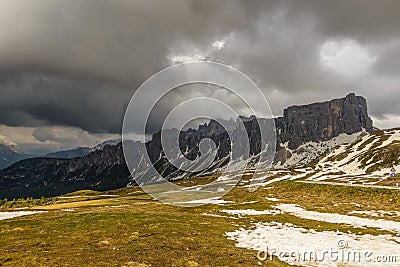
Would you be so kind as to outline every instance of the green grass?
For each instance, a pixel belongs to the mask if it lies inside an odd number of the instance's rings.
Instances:
[[[209,205],[193,208],[185,208],[166,205],[154,201],[138,188],[126,188],[100,193],[120,195],[117,197],[99,197],[100,194],[85,192],[91,196],[96,196],[96,199],[59,199],[51,203],[45,202],[29,209],[47,209],[47,213],[0,221],[0,265],[5,266],[256,266],[258,262],[255,251],[235,247],[235,242],[226,239],[225,232],[237,230],[240,226],[251,227],[252,222],[266,222],[275,221],[292,223],[298,226],[319,231],[328,230],[368,234],[382,234],[386,232],[374,229],[355,229],[350,226],[306,220],[287,214],[272,216],[248,216],[238,219],[205,216],[203,213],[226,215],[219,210],[226,209],[270,209],[278,203],[269,201],[265,197],[276,197],[283,203],[299,204],[309,210],[346,214],[351,211],[375,209],[390,210],[399,210],[399,190],[391,190],[302,183],[298,182],[278,182],[251,193],[243,188],[235,188],[223,198],[234,202],[225,206]],[[267,266],[289,266],[275,259],[273,262],[268,262]],[[203,183],[216,177],[207,177],[198,180]],[[353,201],[363,206],[358,208],[351,204]],[[74,208],[73,212],[61,211],[67,208]],[[258,201],[251,204],[240,204],[246,201]],[[82,196],[81,192],[69,196]],[[350,203],[336,206],[333,203]]]
[[[215,266],[254,265],[254,252],[236,250],[233,243],[228,244],[223,236],[225,230],[234,230],[234,226],[224,220],[219,219],[213,220],[213,223],[198,223],[204,220],[203,216],[194,214],[188,211],[174,212],[165,207],[151,208],[147,207],[143,209],[138,209],[134,212],[111,211],[91,213],[91,212],[65,216],[65,215],[46,214],[39,220],[34,221],[26,219],[16,221],[7,225],[2,235],[6,234],[8,238],[1,238],[2,252],[9,255],[2,255],[2,260],[14,266],[31,266],[36,265],[59,266],[119,266],[126,265],[130,262],[142,263],[154,266],[188,266],[189,262],[201,263],[201,266]],[[216,239],[216,235],[222,237]]]

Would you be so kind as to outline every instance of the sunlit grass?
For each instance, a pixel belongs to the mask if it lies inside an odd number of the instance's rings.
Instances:
[[[345,214],[354,210],[399,210],[399,190],[392,190],[302,183],[285,181],[272,184],[251,193],[244,188],[235,188],[223,198],[234,203],[225,206],[209,205],[193,208],[186,208],[167,205],[154,201],[139,188],[134,187],[104,192],[77,192],[69,195],[77,198],[59,198],[51,202],[40,203],[28,209],[41,209],[49,212],[4,221],[0,221],[0,262],[5,266],[141,266],[230,266],[256,266],[258,262],[255,251],[235,247],[235,242],[227,240],[225,232],[237,230],[240,226],[251,227],[252,223],[260,221],[267,222],[275,221],[292,224],[309,229],[320,231],[330,230],[363,234],[383,234],[387,232],[374,229],[359,229],[349,226],[302,219],[289,214],[253,216],[247,216],[242,218],[212,217],[203,214],[214,214],[225,216],[221,209],[254,209],[258,210],[273,209],[274,205],[281,203],[299,204],[309,210]],[[288,266],[276,260],[267,266]],[[278,198],[280,202],[274,202],[267,199],[272,197]],[[102,196],[103,194],[119,196]],[[250,201],[254,203],[242,204]],[[201,183],[209,178],[204,178]],[[395,220],[399,218],[389,218]]]

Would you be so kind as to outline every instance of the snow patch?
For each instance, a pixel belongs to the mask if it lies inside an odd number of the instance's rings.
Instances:
[[[375,210],[371,210],[365,211],[367,210],[362,210],[360,211],[352,211],[347,214],[352,215],[365,215],[373,217],[382,217],[386,216],[395,217],[400,217],[400,212],[398,211],[393,211]]]
[[[278,210],[264,210],[260,211],[252,209],[247,209],[245,210],[221,210],[220,212],[226,213],[230,215],[243,215],[241,216],[250,215],[248,216],[257,215],[275,215],[280,214],[282,213]]]
[[[13,211],[11,212],[0,212],[0,220],[3,220],[10,219],[23,216],[32,215],[40,213],[43,213],[47,211]]]
[[[314,211],[305,210],[305,209],[295,204],[279,204],[273,208],[275,208],[283,212],[296,216],[296,217],[311,220],[320,221],[337,224],[345,224],[350,225],[357,228],[373,228],[392,232],[400,234],[400,222],[378,219],[377,220],[373,219],[363,218],[355,216],[337,214],[333,213],[322,213]]]
[[[214,197],[214,198],[201,199],[188,201],[184,202],[174,202],[177,204],[211,204],[222,205],[226,204],[233,203],[232,201],[226,201],[218,197]]]
[[[247,229],[241,228],[235,231],[225,233],[229,240],[237,241],[236,246],[240,248],[245,248],[255,250],[264,253],[258,255],[265,255],[265,252],[272,253],[277,256],[279,260],[289,263],[290,265],[305,266],[384,266],[373,261],[377,255],[390,256],[396,255],[399,260],[400,238],[389,235],[385,235],[373,236],[368,234],[364,235],[347,234],[347,233],[328,231],[318,232],[312,229],[309,230],[292,225],[273,222],[271,223],[257,223],[253,225],[253,229]],[[359,262],[352,260],[345,256],[352,252],[359,252],[361,255]],[[345,252],[342,259],[335,260],[335,257],[330,257],[329,251],[338,251],[337,255],[343,255],[341,252]],[[371,261],[365,256],[365,252],[372,253],[370,256]],[[294,253],[295,257],[286,257],[287,253]],[[269,255],[264,262],[268,267]]]

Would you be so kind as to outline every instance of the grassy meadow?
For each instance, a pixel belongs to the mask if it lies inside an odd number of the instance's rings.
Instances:
[[[394,190],[304,183],[292,181],[281,181],[258,189],[252,193],[241,187],[236,187],[222,199],[232,202],[222,205],[207,205],[191,208],[178,207],[164,204],[153,200],[138,188],[134,187],[105,192],[81,191],[51,199],[6,201],[1,207],[2,211],[19,210],[40,210],[48,212],[0,221],[0,266],[257,266],[259,262],[256,251],[236,247],[235,242],[227,239],[225,233],[243,227],[252,227],[253,222],[270,222],[274,221],[293,224],[308,229],[319,231],[330,230],[363,234],[385,234],[385,231],[373,229],[359,229],[349,226],[302,219],[289,214],[246,216],[228,216],[220,210],[227,209],[248,209],[263,210],[270,209],[278,203],[298,204],[309,210],[344,214],[356,210],[384,210],[399,211],[400,190]],[[266,266],[289,266],[275,259]],[[276,197],[280,202],[268,200]],[[208,178],[204,178],[199,181],[203,184]],[[399,217],[390,219],[400,221]],[[185,181],[180,184],[189,183]]]

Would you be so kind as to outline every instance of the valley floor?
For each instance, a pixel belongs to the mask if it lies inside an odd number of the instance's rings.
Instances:
[[[265,183],[251,194],[244,185],[235,188],[220,200],[204,206],[189,208],[166,205],[153,200],[137,187],[127,188],[104,193],[83,191],[44,201],[39,205],[20,202],[3,210],[20,212],[45,211],[0,221],[0,266],[287,266],[291,265],[310,266],[400,266],[400,191],[382,188],[359,187],[331,184],[319,184],[294,181],[277,181]],[[369,263],[366,259],[341,261],[326,257],[322,260],[321,255],[327,250],[336,250],[348,252],[371,252]],[[311,259],[279,256],[279,252],[310,254]],[[198,183],[205,183],[214,177],[184,181],[179,183],[188,186],[194,186]],[[275,253],[273,257],[264,255],[266,251]]]

